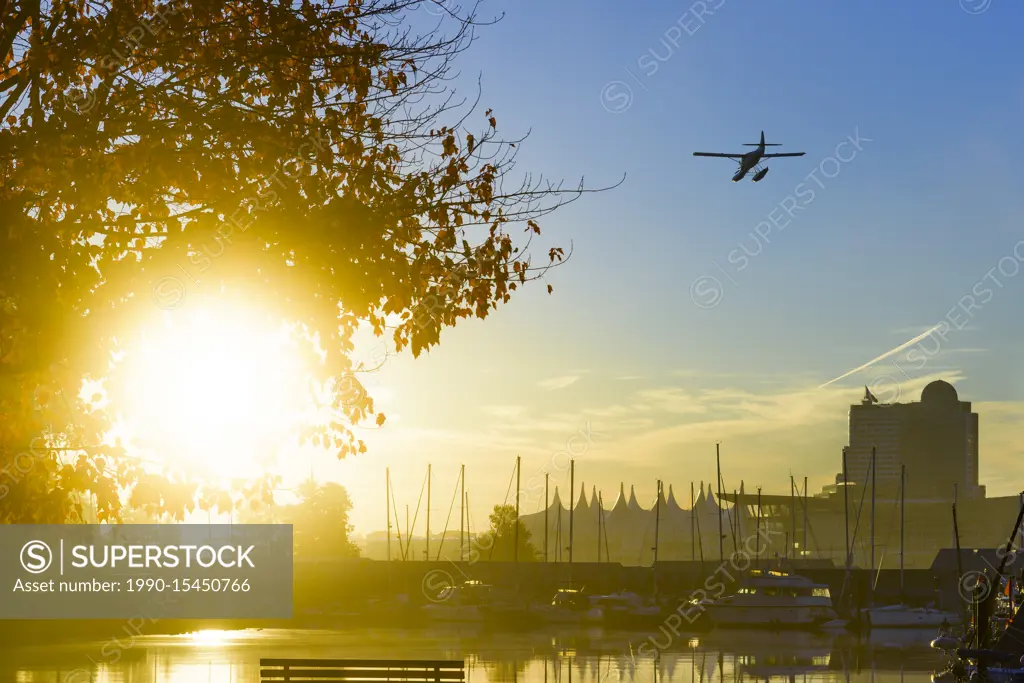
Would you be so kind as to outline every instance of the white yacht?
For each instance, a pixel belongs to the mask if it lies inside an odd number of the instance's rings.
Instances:
[[[736,594],[721,597],[704,605],[713,624],[718,627],[747,628],[815,628],[837,619],[828,586],[824,584],[817,584],[804,577],[777,570],[751,570],[741,581]]]

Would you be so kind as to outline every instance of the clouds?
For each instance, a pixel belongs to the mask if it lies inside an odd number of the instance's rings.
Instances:
[[[635,392],[634,397],[641,402],[635,406],[641,410],[645,409],[654,412],[662,412],[674,414],[703,414],[707,412],[707,405],[695,396],[677,387],[663,387],[652,389],[643,389]]]
[[[551,391],[565,388],[574,384],[580,379],[580,375],[564,375],[551,378],[538,382],[537,386],[548,391]]]

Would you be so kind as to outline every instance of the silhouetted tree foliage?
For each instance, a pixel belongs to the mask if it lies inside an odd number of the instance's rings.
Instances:
[[[359,549],[350,539],[353,528],[348,519],[352,505],[346,489],[338,483],[315,484],[307,481],[299,490],[301,500],[297,505],[279,507],[280,523],[293,524],[293,537],[296,556],[302,558],[354,558],[360,555]]]
[[[522,521],[517,519],[515,505],[496,505],[493,512],[489,515],[490,527],[484,540],[482,546],[490,549],[484,554],[484,560],[508,562],[515,560],[516,536],[516,529],[517,523],[519,528],[519,535],[518,539],[519,553],[518,560],[527,562],[539,560],[539,552],[531,541],[531,534],[526,528]]]
[[[296,557],[314,559],[355,558],[360,556],[360,550],[350,539],[353,529],[349,520],[352,504],[345,487],[333,482],[319,484],[311,480],[305,480],[294,490],[300,501],[294,504],[262,506],[256,510],[245,510],[240,514],[239,522],[253,524],[293,524],[293,543]]]
[[[225,510],[244,503],[272,501],[273,478],[239,484],[228,490],[205,488],[179,471],[154,472],[103,439],[119,400],[110,363],[131,351],[132,329],[182,300],[257,301],[267,320],[288,319],[326,351],[325,358],[305,349],[322,382],[343,378],[336,421],[307,427],[300,436],[341,456],[366,450],[348,427],[377,415],[349,358],[353,331],[363,322],[416,355],[439,341],[440,329],[468,316],[483,317],[566,255],[552,246],[538,265],[527,256],[541,216],[586,191],[582,184],[569,190],[528,176],[518,185],[511,178],[517,141],[501,138],[494,113],[457,100],[450,87],[453,59],[467,47],[480,23],[475,5],[463,11],[431,0],[366,0],[278,2],[269,0],[106,0],[82,1],[0,0],[0,522],[49,523],[80,519],[83,501],[99,519],[118,520],[123,502],[180,518],[193,508]],[[78,397],[85,378],[107,379],[108,407]],[[417,12],[423,5],[438,6],[441,12]]]

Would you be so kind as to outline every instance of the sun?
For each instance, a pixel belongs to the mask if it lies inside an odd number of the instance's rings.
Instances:
[[[120,421],[135,443],[193,471],[219,478],[250,478],[262,472],[279,448],[292,438],[302,413],[309,400],[308,376],[296,338],[285,324],[271,325],[254,311],[236,308],[176,310],[139,334],[123,359],[123,400],[120,406]]]

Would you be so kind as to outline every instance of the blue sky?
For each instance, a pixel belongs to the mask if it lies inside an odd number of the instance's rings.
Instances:
[[[709,0],[701,4],[715,11],[700,26],[687,3],[519,0],[484,4],[485,13],[507,12],[460,61],[465,86],[483,75],[483,105],[495,108],[500,131],[510,136],[533,130],[521,151],[519,168],[598,186],[627,178],[615,191],[589,196],[544,221],[546,242],[576,249],[568,263],[548,275],[555,295],[531,286],[486,321],[472,321],[442,333],[442,347],[419,359],[394,357],[369,384],[390,424],[368,435],[370,454],[336,465],[315,459],[317,473],[345,482],[353,492],[358,531],[382,528],[383,466],[391,466],[400,505],[415,506],[426,462],[433,462],[437,490],[451,491],[459,464],[465,462],[475,519],[505,496],[516,453],[523,455],[524,479],[552,463],[578,429],[600,433],[577,459],[577,482],[599,487],[610,506],[621,482],[635,483],[642,505],[653,499],[657,476],[675,485],[677,499],[688,498],[689,481],[714,478],[714,442],[721,439],[726,480],[786,492],[790,473],[810,477],[812,493],[834,478],[846,436],[846,409],[870,382],[883,399],[917,400],[926,380],[948,378],[981,412],[982,479],[993,495],[1017,492],[1024,470],[1013,435],[1024,415],[1019,341],[1024,323],[1018,313],[1024,275],[1000,276],[990,298],[949,334],[923,369],[895,356],[908,375],[900,375],[889,360],[821,390],[816,387],[932,328],[1005,257],[1004,272],[1012,272],[1014,246],[1023,238],[1017,160],[1024,152],[1024,90],[1019,43],[1024,7],[1008,0],[968,0],[930,3],[816,3]],[[739,152],[764,129],[768,140],[806,157],[773,161],[763,183],[731,183],[732,161],[691,157],[693,151]],[[739,271],[727,256],[742,245],[755,251],[754,230],[803,182],[817,195]],[[717,306],[700,309],[691,299],[691,284],[700,276],[715,276],[723,286]],[[631,106],[619,113],[607,112],[601,95],[610,81],[624,81],[632,90]],[[831,162],[838,143],[860,134],[862,149],[846,163]],[[652,75],[650,64],[651,50],[664,59]],[[553,486],[567,477],[552,469]],[[817,168],[821,186],[806,177]]]

